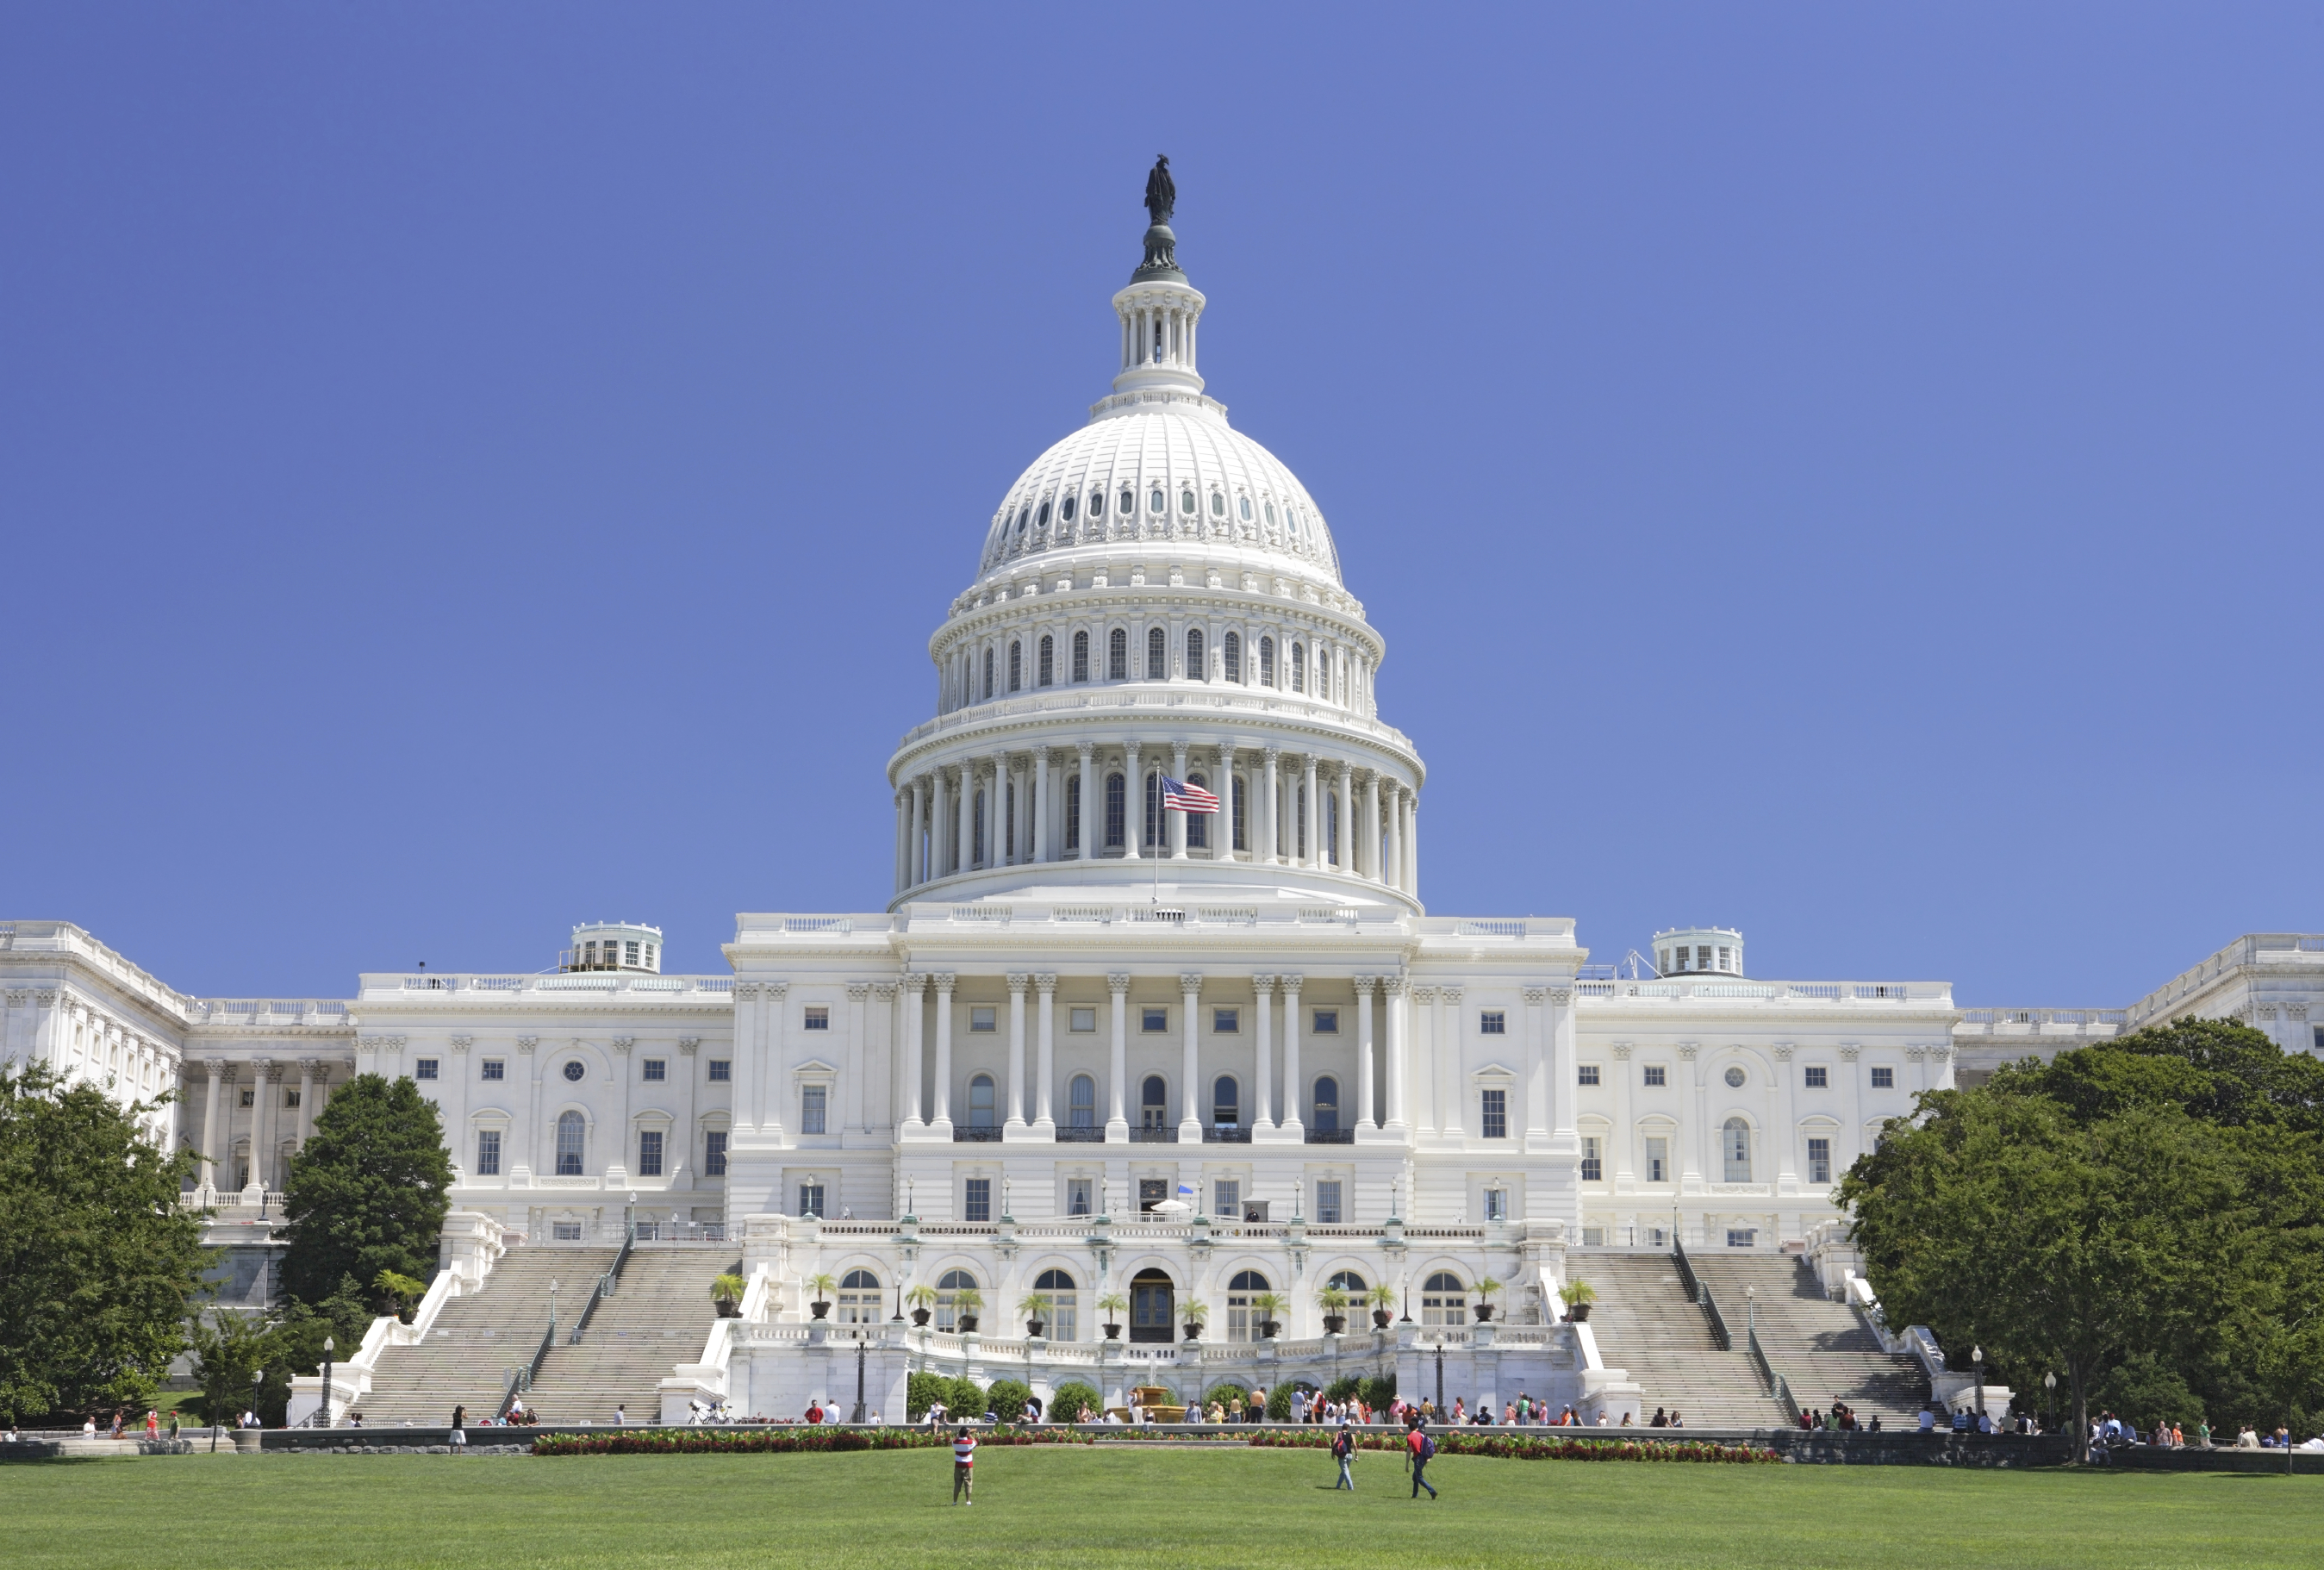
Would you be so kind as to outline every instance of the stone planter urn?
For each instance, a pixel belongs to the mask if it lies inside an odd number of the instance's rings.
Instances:
[[[1482,1323],[1488,1321],[1491,1318],[1494,1310],[1491,1304],[1480,1302],[1474,1305],[1472,1309],[1476,1322]]]
[[[1041,1338],[1045,1327],[1045,1322],[1038,1319],[1027,1320],[1027,1334],[1028,1338]]]
[[[978,1325],[978,1315],[963,1313],[957,1316],[956,1328],[958,1333],[964,1334],[975,1333]]]
[[[1260,1327],[1261,1337],[1265,1339],[1275,1339],[1278,1334],[1281,1327],[1279,1322],[1269,1319],[1262,1322]]]
[[[925,1308],[916,1308],[911,1311],[911,1319],[915,1327],[925,1328],[928,1324],[931,1317],[931,1310]]]
[[[810,1303],[809,1307],[812,1319],[818,1321],[825,1320],[831,1306],[828,1300],[818,1300]]]
[[[1392,1315],[1386,1309],[1375,1309],[1370,1316],[1376,1330],[1387,1330],[1392,1320]]]
[[[1183,1327],[1186,1342],[1195,1342],[1199,1340],[1203,1325],[1200,1322],[1186,1323]]]
[[[1586,1322],[1590,1317],[1591,1305],[1587,1303],[1577,1303],[1569,1307],[1566,1317],[1569,1322],[1577,1323]]]
[[[1327,1334],[1338,1334],[1344,1332],[1346,1319],[1344,1316],[1337,1315],[1328,1315],[1323,1317],[1323,1326]]]

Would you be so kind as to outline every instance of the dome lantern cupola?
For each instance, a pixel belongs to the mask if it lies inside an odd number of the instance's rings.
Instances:
[[[1204,384],[1196,369],[1197,325],[1206,300],[1178,268],[1175,255],[1175,235],[1167,224],[1175,207],[1175,184],[1163,156],[1149,175],[1146,200],[1151,221],[1144,238],[1145,257],[1128,285],[1111,300],[1120,322],[1120,368],[1112,383],[1117,393],[1166,387],[1199,395]]]

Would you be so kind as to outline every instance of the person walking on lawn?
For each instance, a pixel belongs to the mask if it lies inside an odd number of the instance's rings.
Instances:
[[[1437,1453],[1434,1442],[1428,1434],[1425,1424],[1416,1424],[1406,1433],[1413,1482],[1412,1498],[1416,1499],[1421,1489],[1425,1488],[1434,1501],[1438,1496],[1438,1492],[1425,1477],[1425,1464]]]
[[[1335,1492],[1342,1488],[1353,1492],[1351,1464],[1356,1446],[1353,1432],[1343,1419],[1333,1438],[1331,1449],[1338,1465],[1338,1479],[1333,1487]]]
[[[965,1426],[958,1429],[953,1447],[954,1458],[954,1502],[973,1505],[973,1465],[977,1442]]]

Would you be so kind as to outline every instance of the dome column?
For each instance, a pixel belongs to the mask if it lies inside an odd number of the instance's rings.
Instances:
[[[1333,854],[1340,872],[1344,875],[1354,875],[1354,864],[1352,854],[1353,821],[1353,764],[1342,759],[1336,766],[1336,781],[1339,808],[1334,830]]]
[[[1319,761],[1311,753],[1305,759],[1304,780],[1304,841],[1305,853],[1301,864],[1314,870],[1323,870],[1329,863],[1323,845],[1321,831],[1323,817],[1319,784]]]
[[[964,763],[957,767],[957,798],[954,814],[954,834],[947,861],[947,872],[967,872],[971,867],[974,836],[973,804],[973,765]]]
[[[1168,820],[1167,837],[1171,860],[1182,862],[1189,860],[1186,841],[1186,815],[1182,812],[1165,812],[1164,817]],[[1174,770],[1172,777],[1183,783],[1187,779],[1188,744],[1181,740],[1173,745]]]
[[[1034,755],[1033,806],[1033,839],[1030,860],[1038,864],[1046,864],[1055,859],[1052,843],[1052,809],[1050,779],[1050,750],[1046,745],[1036,748]]]
[[[907,845],[907,888],[926,882],[924,841],[927,781],[923,777],[913,780],[911,786],[910,818]]]
[[[1139,743],[1133,741],[1125,743],[1125,790],[1124,859],[1130,862],[1139,859],[1144,808],[1142,775],[1139,764]]]
[[[1371,771],[1366,784],[1365,805],[1359,846],[1360,873],[1376,882],[1384,882],[1379,864],[1381,845],[1380,782],[1378,771]]]
[[[985,864],[988,869],[996,869],[1007,864],[1006,838],[1008,828],[1007,800],[1010,774],[1008,753],[1003,750],[994,753],[991,761],[991,782],[988,791],[985,817],[986,847]]]
[[[1102,824],[1102,804],[1098,802],[1094,743],[1085,742],[1077,743],[1079,767],[1079,821],[1074,859],[1085,861],[1095,859],[1093,824]]]
[[[1388,824],[1381,881],[1388,887],[1402,889],[1403,850],[1401,787],[1391,780],[1385,788]]]
[[[945,868],[945,844],[951,814],[947,771],[939,765],[929,773],[931,799],[929,812],[925,882],[933,882],[944,875]]]
[[[1279,749],[1269,744],[1264,750],[1263,786],[1259,793],[1259,821],[1257,836],[1259,861],[1265,864],[1274,864],[1277,859],[1277,810],[1279,796],[1279,787],[1277,774]]]
[[[908,815],[911,805],[911,792],[900,789],[895,792],[896,821],[896,839],[894,866],[894,892],[900,893],[909,885],[906,852],[908,840]]]
[[[1403,887],[1406,893],[1417,901],[1417,795],[1416,790],[1407,795],[1406,834],[1404,838],[1405,880]]]

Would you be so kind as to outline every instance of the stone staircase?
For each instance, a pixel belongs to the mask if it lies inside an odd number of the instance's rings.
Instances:
[[[549,1315],[549,1283],[558,1282],[559,1316],[569,1325],[598,1279],[616,1257],[616,1248],[531,1248],[514,1249],[503,1257],[477,1292],[446,1301],[426,1338],[416,1345],[386,1348],[379,1358],[371,1390],[355,1404],[366,1427],[447,1426],[455,1406],[465,1406],[469,1422],[494,1415],[504,1395],[507,1371],[528,1362],[539,1345]]]
[[[1714,1285],[1736,1342],[1733,1351],[1720,1352],[1701,1309],[1686,1296],[1675,1263],[1667,1252],[1574,1251],[1568,1255],[1569,1275],[1587,1280],[1597,1292],[1589,1320],[1605,1366],[1624,1369],[1641,1390],[1642,1423],[1658,1408],[1682,1412],[1688,1428],[1770,1428],[1783,1422],[1779,1407],[1764,1390],[1743,1344],[1738,1314],[1728,1309],[1723,1291]]]
[[[632,1426],[659,1422],[659,1384],[679,1364],[697,1360],[717,1314],[709,1289],[718,1274],[739,1270],[739,1261],[723,1249],[648,1244],[633,1249],[613,1294],[598,1302],[579,1343],[567,1344],[563,1332],[536,1374],[525,1403],[545,1423],[608,1425],[619,1405]]]
[[[1926,1375],[1914,1360],[1883,1353],[1876,1338],[1845,1303],[1827,1298],[1812,1269],[1798,1257],[1742,1252],[1722,1253],[1708,1251],[1690,1257],[1697,1272],[1716,1297],[1739,1348],[1754,1315],[1762,1349],[1800,1401],[1821,1411],[1844,1401],[1866,1422],[1877,1412],[1885,1428],[1913,1427],[1930,1392]],[[1746,1301],[1748,1288],[1756,1288],[1756,1296]]]

